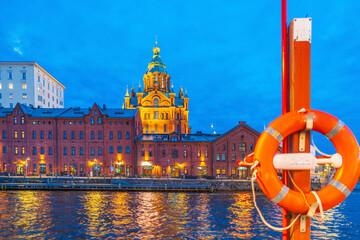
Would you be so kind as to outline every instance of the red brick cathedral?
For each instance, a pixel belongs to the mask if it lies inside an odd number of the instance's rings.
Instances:
[[[206,134],[201,132],[191,133],[188,120],[189,108],[189,98],[186,92],[181,87],[177,95],[171,83],[170,77],[159,55],[160,49],[156,46],[153,50],[153,57],[143,78],[144,90],[140,85],[137,93],[133,87],[130,93],[126,92],[125,99],[125,105],[122,109],[102,107],[96,104],[88,108],[66,108],[62,109],[34,108],[19,103],[13,108],[0,108],[0,172],[4,175],[36,175],[97,176],[110,175],[114,176],[171,177],[193,176],[202,177],[210,176],[247,178],[248,168],[238,165],[243,161],[245,156],[252,152],[259,134],[257,131],[242,122],[224,134]]]

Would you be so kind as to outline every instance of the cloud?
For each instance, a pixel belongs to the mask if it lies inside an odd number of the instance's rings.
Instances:
[[[13,50],[17,53],[22,56],[23,54],[23,53],[19,47],[14,47]]]

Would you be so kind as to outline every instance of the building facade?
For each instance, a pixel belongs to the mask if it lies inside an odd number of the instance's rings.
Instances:
[[[1,134],[0,141],[1,148],[0,157],[0,172],[19,175],[32,174],[89,176],[110,175],[112,166],[115,175],[133,175],[137,168],[133,164],[135,156],[135,146],[133,141],[138,134],[142,132],[141,121],[138,109],[107,109],[106,106],[101,107],[95,104],[90,108],[32,108],[22,104],[17,104],[14,109],[6,108],[0,109],[0,130]]]
[[[10,108],[14,108],[17,102],[36,107],[47,108],[64,108],[64,91],[65,87],[57,80],[40,66],[35,62],[0,62],[0,107]]]
[[[152,60],[149,64],[146,72],[143,77],[144,90],[142,90],[140,84],[137,93],[133,87],[129,95],[128,89],[125,96],[125,109],[139,109],[142,121],[144,134],[150,133],[153,134],[168,134],[174,131],[181,134],[186,134],[191,132],[188,121],[189,105],[188,107],[189,100],[186,90],[180,89],[178,94],[176,94],[170,80],[170,76],[167,72],[165,64],[162,61],[160,55],[160,48],[156,45],[153,49],[154,54]]]

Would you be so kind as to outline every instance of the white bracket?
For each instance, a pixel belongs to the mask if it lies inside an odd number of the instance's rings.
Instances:
[[[301,215],[300,218],[300,232],[306,232],[306,215]]]
[[[307,133],[306,131],[302,131],[301,133],[300,131],[299,138],[299,150],[300,152],[304,152],[305,151],[305,147],[306,133]]]

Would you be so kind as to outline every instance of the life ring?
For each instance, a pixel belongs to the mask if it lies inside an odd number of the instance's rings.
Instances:
[[[320,199],[324,211],[332,208],[344,200],[351,192],[354,188],[358,180],[360,172],[359,146],[357,141],[350,129],[335,117],[327,113],[316,110],[306,110],[304,111],[293,111],[285,114],[274,120],[260,136],[256,144],[254,154],[254,160],[260,163],[254,168],[257,169],[257,181],[264,194],[277,205],[291,212],[296,213],[305,214],[309,209],[308,205],[300,192],[290,189],[282,183],[277,174],[273,164],[273,159],[280,143],[283,139],[293,133],[306,130],[307,119],[312,118],[312,130],[319,132],[328,137],[333,144],[337,152],[342,156],[343,162],[342,166],[338,169],[331,183],[322,189],[316,192]],[[306,199],[310,206],[317,201],[316,197],[311,193],[304,193]]]

